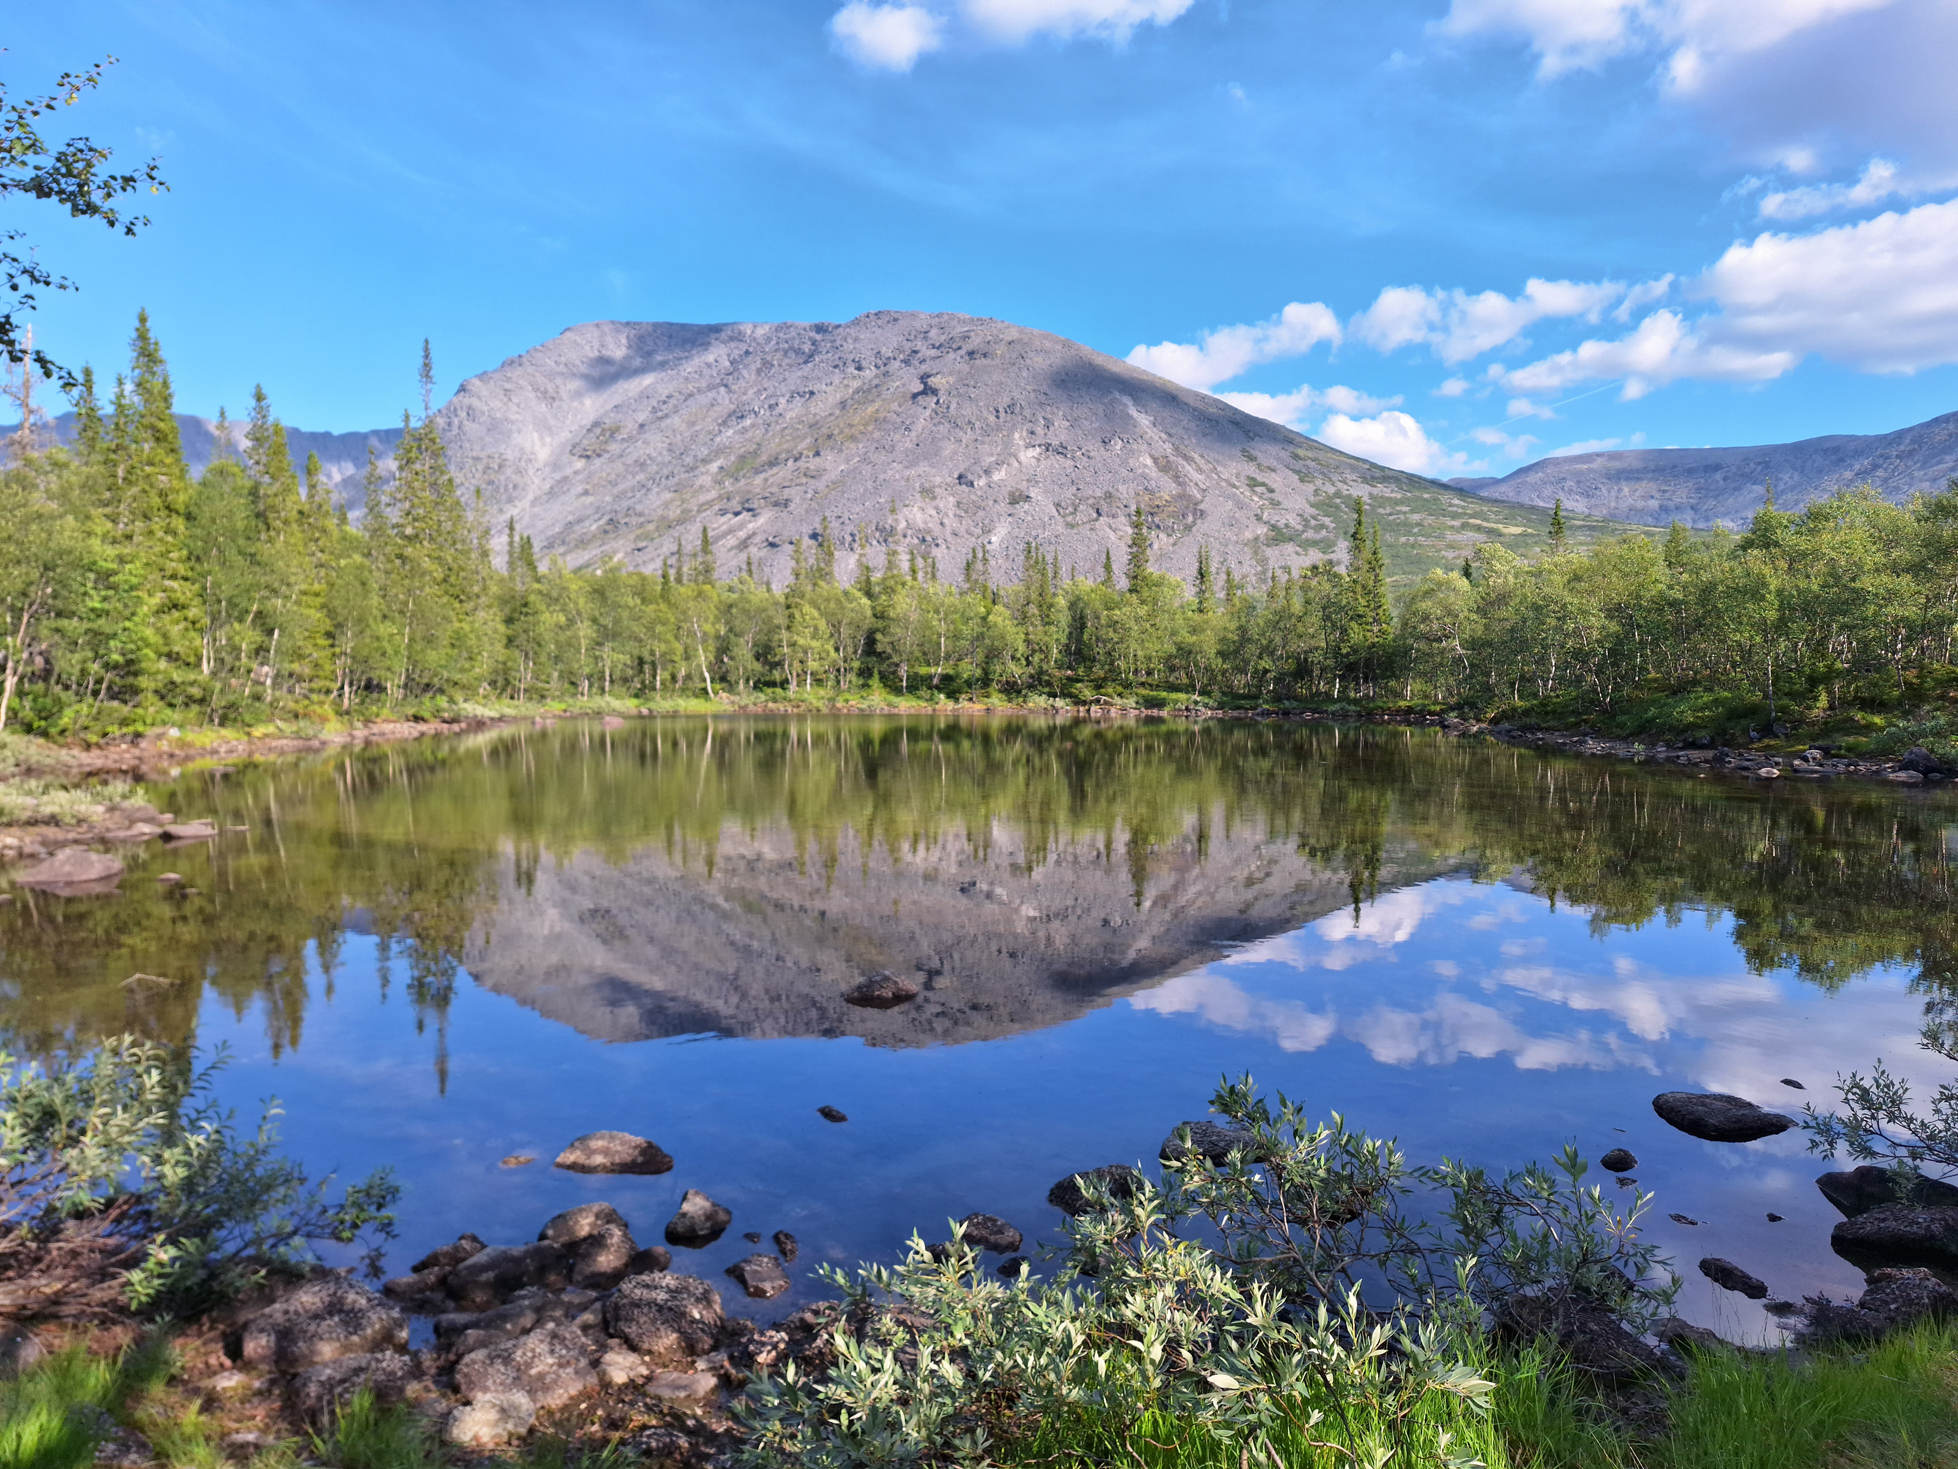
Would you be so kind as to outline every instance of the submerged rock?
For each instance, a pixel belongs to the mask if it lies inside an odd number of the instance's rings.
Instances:
[[[1731,1262],[1717,1256],[1700,1259],[1698,1267],[1701,1274],[1723,1289],[1741,1294],[1749,1299],[1762,1300],[1768,1296],[1768,1288],[1764,1282]]]
[[[1112,1164],[1068,1176],[1055,1184],[1047,1195],[1048,1203],[1074,1218],[1090,1211],[1093,1206],[1082,1186],[1084,1181],[1092,1180],[1100,1185],[1116,1200],[1131,1198],[1142,1183],[1142,1177],[1134,1168],[1121,1164]]]
[[[1159,1148],[1159,1159],[1164,1162],[1178,1161],[1193,1153],[1220,1167],[1228,1163],[1233,1154],[1241,1154],[1248,1160],[1256,1155],[1256,1137],[1248,1131],[1205,1120],[1193,1120],[1179,1124]]]
[[[677,1247],[702,1248],[716,1241],[731,1223],[732,1212],[697,1190],[689,1189],[684,1193],[679,1209],[666,1226],[664,1233],[668,1243]]]
[[[795,1236],[786,1230],[779,1230],[772,1236],[772,1242],[785,1263],[794,1263],[799,1252],[799,1245]]]
[[[162,829],[161,835],[166,842],[179,843],[214,839],[218,833],[213,822],[206,818],[187,822],[167,824]]]
[[[673,1158],[653,1141],[620,1131],[603,1130],[581,1136],[568,1145],[556,1158],[553,1166],[578,1173],[602,1174],[658,1175],[670,1171],[674,1165]]]
[[[917,998],[921,991],[918,985],[889,971],[881,971],[868,977],[846,992],[843,997],[846,1003],[860,1007],[884,1009],[893,1008]]]
[[[1002,1255],[1012,1255],[1022,1247],[1023,1239],[1021,1231],[1002,1219],[989,1214],[975,1212],[967,1215],[962,1221],[964,1242],[975,1248]]]
[[[408,1322],[401,1310],[352,1280],[334,1274],[305,1283],[247,1321],[242,1334],[242,1361],[257,1370],[291,1374],[344,1357],[407,1349]]]
[[[503,1302],[519,1290],[530,1288],[561,1289],[569,1283],[568,1261],[562,1251],[545,1240],[528,1245],[513,1247],[490,1247],[476,1253],[452,1269],[444,1286],[453,1301],[465,1309],[484,1310]]]
[[[1741,1097],[1714,1093],[1666,1092],[1655,1097],[1652,1104],[1655,1112],[1670,1125],[1690,1135],[1704,1140],[1722,1142],[1747,1142],[1779,1134],[1795,1126],[1794,1119],[1768,1111]]]
[[[741,1284],[748,1297],[760,1299],[770,1299],[789,1290],[791,1285],[780,1260],[773,1254],[756,1252],[728,1267],[726,1274]]]
[[[817,1108],[818,1113],[827,1120],[833,1123],[844,1123],[849,1120],[848,1116],[839,1109],[832,1105],[825,1104]]]
[[[570,1277],[573,1286],[598,1291],[609,1289],[625,1278],[638,1251],[638,1247],[628,1232],[621,1226],[609,1225],[595,1233],[580,1239],[577,1244]]]
[[[1616,1174],[1628,1173],[1638,1168],[1638,1159],[1631,1151],[1622,1147],[1617,1147],[1605,1153],[1599,1160],[1601,1168]]]
[[[107,891],[116,885],[124,871],[124,865],[119,859],[79,847],[67,847],[22,872],[16,880],[20,886],[43,889],[59,894]]]
[[[576,1206],[552,1217],[539,1232],[537,1238],[564,1247],[568,1247],[609,1227],[628,1229],[627,1222],[610,1203],[593,1202]]]
[[[628,1262],[626,1273],[628,1277],[641,1274],[661,1272],[669,1269],[673,1258],[670,1251],[665,1246],[655,1245],[639,1249]]]

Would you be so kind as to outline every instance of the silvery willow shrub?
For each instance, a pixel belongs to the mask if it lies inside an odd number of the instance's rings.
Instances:
[[[1211,1105],[1246,1138],[1222,1165],[1189,1151],[1165,1167],[1164,1181],[1116,1198],[1100,1179],[1081,1179],[1092,1208],[1067,1223],[1055,1277],[1002,1282],[987,1273],[955,1224],[952,1247],[934,1252],[916,1238],[899,1267],[823,1272],[846,1296],[833,1367],[817,1376],[790,1365],[755,1382],[736,1410],[750,1431],[747,1462],[829,1468],[1010,1462],[1059,1443],[1069,1458],[1088,1440],[1125,1459],[1166,1431],[1209,1438],[1226,1459],[1280,1465],[1322,1451],[1338,1464],[1466,1466],[1460,1429],[1486,1413],[1494,1385],[1481,1374],[1488,1311],[1517,1294],[1606,1310],[1636,1326],[1669,1302],[1677,1281],[1654,1282],[1657,1251],[1636,1235],[1644,1196],[1623,1216],[1580,1182],[1586,1166],[1569,1150],[1555,1171],[1534,1167],[1498,1180],[1459,1164],[1410,1169],[1395,1146],[1349,1129],[1340,1117],[1316,1126],[1287,1098],[1267,1105],[1248,1079],[1221,1087]],[[1432,1223],[1416,1217],[1417,1196],[1435,1205]]]
[[[351,1244],[365,1236],[390,1238],[398,1187],[384,1170],[346,1189],[337,1202],[329,1198],[330,1179],[311,1183],[297,1164],[277,1154],[274,1106],[248,1136],[212,1098],[213,1080],[225,1057],[197,1069],[189,1055],[126,1036],[108,1041],[79,1061],[39,1065],[0,1053],[0,1302],[22,1312],[85,1314],[104,1305],[118,1291],[137,1310],[192,1311],[234,1293],[267,1271],[306,1264],[314,1241]]]
[[[1844,1154],[1862,1162],[1888,1162],[1894,1167],[1902,1199],[1911,1198],[1921,1176],[1919,1170],[1927,1164],[1946,1171],[1958,1170],[1958,1083],[1944,1081],[1931,1097],[1928,1112],[1915,1111],[1909,1084],[1890,1073],[1879,1057],[1867,1077],[1854,1071],[1836,1083],[1843,1110],[1820,1113],[1813,1104],[1805,1104],[1802,1126],[1808,1132],[1810,1151],[1829,1156]],[[1922,1047],[1949,1060],[1958,1061],[1958,1001],[1942,983],[1925,1008],[1929,1017],[1921,1032]]]

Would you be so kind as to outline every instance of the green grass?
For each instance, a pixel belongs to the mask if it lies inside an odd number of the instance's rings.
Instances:
[[[68,1346],[15,1379],[0,1381],[0,1469],[79,1469],[93,1463],[96,1447],[110,1436],[135,1399],[167,1379],[176,1364],[166,1341],[150,1339],[113,1357],[93,1355],[82,1345]]]

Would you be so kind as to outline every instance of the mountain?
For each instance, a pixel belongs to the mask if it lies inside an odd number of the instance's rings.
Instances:
[[[1036,541],[1085,575],[1124,559],[1132,506],[1146,507],[1158,567],[1189,578],[1201,544],[1244,574],[1340,555],[1359,496],[1379,513],[1390,574],[1402,578],[1457,560],[1484,539],[1542,546],[1549,517],[1540,508],[1502,507],[1438,482],[1373,464],[1060,337],[987,318],[880,310],[844,323],[690,324],[601,322],[578,326],[464,384],[437,416],[460,485],[478,490],[493,525],[512,517],[540,550],[583,565],[616,555],[635,568],[657,567],[678,540],[691,551],[709,528],[724,575],[748,559],[778,584],[788,576],[792,543],[816,533],[825,517],[846,549],[859,534],[879,566],[888,550],[929,553],[948,576],[984,547],[997,574],[1014,575],[1024,542]],[[1580,544],[1626,527],[1577,517],[1570,528]]]
[[[1917,492],[1940,492],[1958,472],[1958,411],[1884,435],[1829,435],[1780,445],[1716,448],[1673,448],[1599,452],[1541,460],[1498,479],[1455,479],[1450,485],[1497,500],[1546,508],[1561,497],[1567,509],[1650,525],[1666,525],[1676,518],[1692,527],[1744,526],[1764,502],[1766,485],[1772,483],[1778,508],[1795,509],[1843,489],[1870,483],[1889,501],[1901,503]]]
[[[356,512],[361,508],[368,449],[371,443],[381,461],[384,474],[392,475],[393,450],[401,435],[400,427],[343,433],[307,431],[287,427],[286,436],[295,468],[303,473],[308,453],[318,453],[328,485]],[[182,413],[176,416],[185,457],[192,475],[200,475],[217,454],[217,421]],[[74,444],[78,417],[70,411],[53,420],[56,441],[64,446]],[[242,452],[246,423],[230,420],[228,440],[232,453]]]

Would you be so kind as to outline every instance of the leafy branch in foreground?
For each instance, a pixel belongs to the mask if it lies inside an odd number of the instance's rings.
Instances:
[[[1395,1146],[1349,1129],[1341,1119],[1315,1126],[1284,1096],[1271,1108],[1246,1080],[1222,1086],[1212,1102],[1244,1139],[1220,1164],[1187,1146],[1158,1187],[1142,1182],[1120,1198],[1092,1174],[1076,1178],[1091,1207],[1069,1222],[1056,1278],[1003,1283],[985,1274],[956,1224],[951,1248],[934,1251],[917,1238],[900,1267],[824,1273],[847,1297],[831,1370],[811,1377],[791,1363],[779,1377],[759,1379],[736,1409],[750,1431],[748,1463],[834,1469],[905,1464],[1032,1462],[1049,1457],[1133,1460],[1196,1440],[1221,1461],[1280,1464],[1470,1466],[1493,1396],[1486,1325],[1510,1301],[1530,1299],[1539,1325],[1579,1308],[1636,1324],[1669,1302],[1677,1282],[1655,1281],[1656,1251],[1638,1240],[1636,1216],[1614,1213],[1597,1189],[1582,1189],[1583,1162],[1568,1152],[1556,1171],[1532,1167],[1498,1181],[1458,1165],[1410,1169]],[[1416,1219],[1416,1189],[1441,1206],[1436,1223]]]
[[[397,1186],[385,1170],[347,1188],[337,1203],[329,1197],[330,1179],[311,1183],[297,1163],[277,1155],[273,1107],[249,1136],[240,1135],[232,1113],[219,1107],[211,1094],[223,1054],[199,1070],[186,1054],[122,1036],[77,1062],[39,1066],[0,1053],[0,1310],[19,1315],[85,1317],[102,1314],[122,1299],[139,1310],[193,1311],[241,1289],[269,1270],[303,1266],[314,1242],[391,1238]]]

